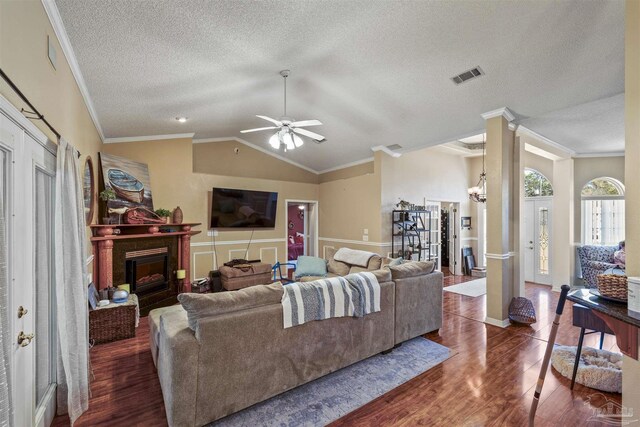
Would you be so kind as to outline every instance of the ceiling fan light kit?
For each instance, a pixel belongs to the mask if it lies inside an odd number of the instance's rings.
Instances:
[[[286,80],[290,73],[290,70],[282,70],[280,73],[284,80],[284,115],[277,120],[267,116],[259,115],[255,116],[272,123],[276,126],[256,128],[247,130],[242,130],[241,133],[247,133],[260,131],[277,129],[276,133],[269,138],[269,144],[275,149],[282,147],[285,152],[302,146],[304,142],[300,135],[313,139],[317,143],[321,143],[327,140],[323,136],[301,128],[303,127],[323,125],[319,120],[308,120],[296,121],[292,118],[286,116]]]

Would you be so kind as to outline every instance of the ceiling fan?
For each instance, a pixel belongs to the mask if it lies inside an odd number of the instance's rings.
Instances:
[[[283,146],[285,152],[302,146],[304,142],[300,135],[310,138],[317,143],[321,143],[326,141],[325,137],[316,133],[303,129],[303,127],[323,125],[319,120],[308,120],[296,121],[292,118],[286,116],[286,79],[290,74],[290,70],[283,70],[279,73],[284,79],[284,115],[277,120],[263,115],[257,115],[255,116],[274,124],[275,126],[257,128],[246,130],[242,130],[241,133],[247,133],[260,131],[277,129],[276,133],[269,138],[269,143],[274,149],[278,149]]]

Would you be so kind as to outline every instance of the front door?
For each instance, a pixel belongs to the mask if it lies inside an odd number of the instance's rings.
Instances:
[[[525,281],[551,285],[551,203],[551,198],[542,198],[528,199],[525,201],[524,224],[524,267]]]
[[[38,141],[46,143],[46,139],[38,132],[29,133],[15,121],[9,118],[9,112],[0,108],[0,169],[7,252],[6,262],[8,275],[7,289],[2,290],[8,293],[8,313],[11,326],[10,375],[14,413],[14,426],[48,426],[52,421],[55,410],[56,353],[55,312],[53,239],[54,219],[55,156]]]

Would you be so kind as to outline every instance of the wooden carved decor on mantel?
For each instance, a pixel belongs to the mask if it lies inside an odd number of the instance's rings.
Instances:
[[[114,243],[121,240],[142,239],[161,237],[173,237],[178,240],[178,269],[185,270],[186,280],[183,287],[183,292],[190,292],[190,241],[192,236],[200,233],[200,231],[195,231],[191,228],[200,225],[200,223],[184,223],[180,224],[117,224],[91,225],[92,235],[91,241],[95,258],[94,265],[94,278],[99,290],[113,285],[113,253]]]

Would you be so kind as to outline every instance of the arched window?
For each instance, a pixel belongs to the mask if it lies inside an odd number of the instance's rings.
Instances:
[[[551,182],[541,173],[533,169],[525,169],[524,174],[524,185],[525,197],[532,197],[553,196],[553,190]]]
[[[581,190],[582,220],[582,240],[584,244],[605,245],[614,245],[625,239],[625,204],[624,195],[625,187],[620,181],[607,177],[601,177],[589,181]]]

